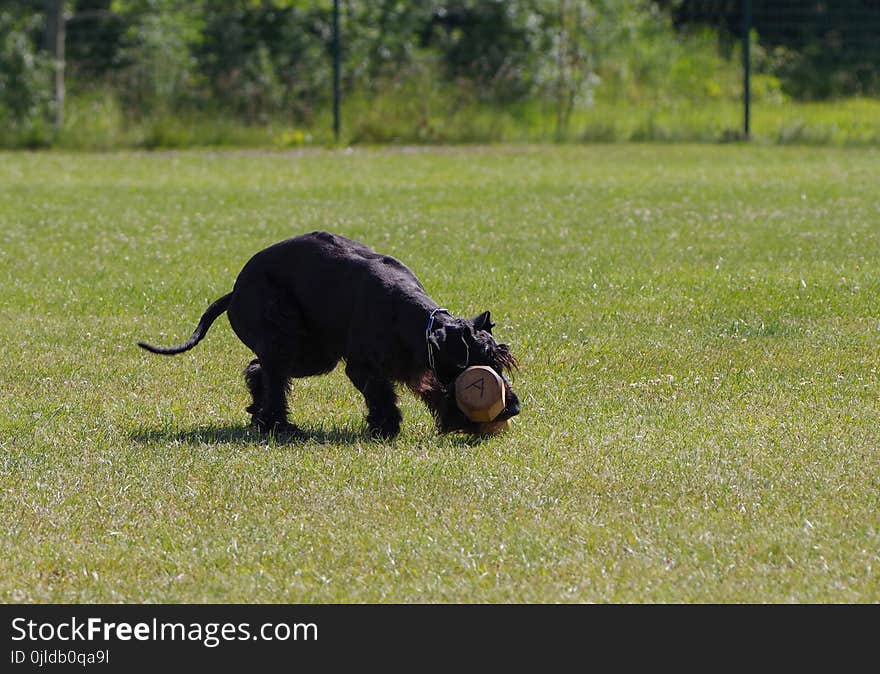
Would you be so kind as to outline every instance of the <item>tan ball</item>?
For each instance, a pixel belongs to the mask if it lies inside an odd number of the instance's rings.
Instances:
[[[503,380],[492,368],[485,366],[473,366],[468,368],[456,379],[455,386],[456,402],[463,413],[472,421],[482,423],[493,421],[505,408],[505,388]]]

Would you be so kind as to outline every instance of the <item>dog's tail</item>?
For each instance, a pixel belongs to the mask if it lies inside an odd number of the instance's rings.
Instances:
[[[157,347],[144,342],[138,342],[139,346],[153,353],[167,355],[171,355],[181,353],[189,350],[196,346],[204,337],[216,318],[226,311],[232,297],[232,293],[228,293],[210,305],[201,318],[195,330],[188,340],[182,344],[172,347]]]

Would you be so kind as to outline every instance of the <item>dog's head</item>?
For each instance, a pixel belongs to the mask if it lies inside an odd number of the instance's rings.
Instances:
[[[428,333],[427,339],[433,362],[433,373],[441,387],[444,398],[439,423],[444,431],[460,430],[477,434],[481,432],[481,424],[470,421],[459,409],[455,402],[454,381],[467,367],[479,365],[490,367],[501,376],[504,382],[506,406],[495,421],[503,421],[520,413],[520,403],[505,374],[517,369],[517,363],[508,345],[496,342],[492,334],[494,324],[491,319],[490,312],[486,311],[473,318],[457,318],[448,316]]]

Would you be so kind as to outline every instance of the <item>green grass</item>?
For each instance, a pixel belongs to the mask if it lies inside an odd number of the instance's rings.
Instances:
[[[0,601],[35,602],[880,602],[880,266],[880,212],[875,199],[880,156],[876,150],[796,147],[598,145],[298,153],[0,154],[0,483]],[[207,304],[227,290],[251,253],[274,241],[319,227],[347,234],[406,261],[438,302],[461,315],[492,309],[497,337],[510,342],[522,365],[514,383],[524,407],[511,432],[480,442],[434,435],[426,410],[403,394],[404,432],[394,444],[366,441],[361,400],[340,371],[294,384],[293,416],[313,437],[307,444],[265,443],[248,431],[242,370],[250,355],[221,318],[198,349],[172,359],[144,353],[135,341],[176,342],[188,335]]]

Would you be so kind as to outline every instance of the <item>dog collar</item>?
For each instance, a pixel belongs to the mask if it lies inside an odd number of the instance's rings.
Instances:
[[[434,356],[432,346],[429,338],[432,330],[435,319],[435,315],[439,313],[444,313],[448,315],[451,315],[449,311],[443,308],[436,308],[430,313],[425,332],[425,338],[427,349],[428,364],[430,369],[437,375],[435,367]]]

